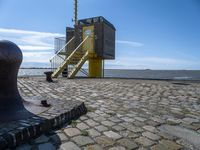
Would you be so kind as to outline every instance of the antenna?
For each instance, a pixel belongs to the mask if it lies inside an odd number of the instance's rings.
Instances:
[[[73,21],[75,22],[75,26],[78,22],[78,0],[74,0],[74,17]]]

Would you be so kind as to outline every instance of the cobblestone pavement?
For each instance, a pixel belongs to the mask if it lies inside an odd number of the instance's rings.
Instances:
[[[44,78],[19,78],[18,81],[21,95],[25,97],[41,96],[47,99],[54,98],[63,99],[67,101],[74,100],[84,101],[88,109],[88,113],[77,120],[73,121],[70,125],[66,125],[57,130],[53,131],[16,148],[18,150],[34,149],[49,150],[57,149],[64,150],[103,150],[119,150],[132,149],[147,150],[145,149],[159,150],[200,149],[200,83],[181,84],[164,81],[157,81],[122,79],[79,79],[69,80],[60,78],[53,83],[48,83],[44,81]]]

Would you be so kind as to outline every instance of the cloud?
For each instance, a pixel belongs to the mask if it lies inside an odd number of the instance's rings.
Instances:
[[[140,47],[144,46],[144,44],[139,42],[128,41],[124,40],[117,40],[116,42],[117,44],[121,44],[128,45],[134,47]]]
[[[54,45],[53,45],[55,36],[56,37],[61,37],[66,35],[57,33],[42,32],[30,31],[14,29],[10,29],[0,28],[0,39],[3,40],[8,40],[12,41],[17,44],[25,50],[42,50],[53,49]],[[30,48],[32,47],[33,49]]]
[[[12,29],[0,28],[0,40],[9,40],[17,44],[21,49],[23,53],[24,59],[23,57],[23,62],[42,62],[49,63],[49,59],[53,56],[54,52],[54,38],[57,37],[61,37],[65,36],[64,34],[56,33],[45,32],[29,31],[16,29]]]
[[[52,47],[48,46],[50,47],[46,46],[36,46],[24,45],[20,45],[18,46],[22,49],[20,50],[51,50],[54,48]]]
[[[192,60],[175,59],[171,58],[163,57],[119,57],[114,60],[106,61],[106,68],[113,69],[123,68],[124,69],[191,69],[191,67],[199,64],[200,62],[195,62]]]

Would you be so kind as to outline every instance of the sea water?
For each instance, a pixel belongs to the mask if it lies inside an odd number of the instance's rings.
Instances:
[[[151,79],[168,79],[185,80],[200,80],[200,70],[178,70],[129,70],[111,69],[106,69],[104,72],[104,76],[107,77],[126,78]],[[50,69],[20,69],[18,75],[19,76],[44,76],[44,72],[46,71],[50,71]],[[79,72],[78,75],[79,76],[83,76],[85,75]]]

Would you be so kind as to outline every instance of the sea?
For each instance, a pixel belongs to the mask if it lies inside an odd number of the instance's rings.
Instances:
[[[177,80],[196,80],[200,81],[200,70],[148,70],[150,69],[144,70],[131,70],[113,69],[105,69],[104,73],[104,77],[111,78],[125,78],[144,79],[150,79]],[[25,69],[20,69],[18,75],[19,77],[36,76],[45,76],[44,73],[46,71],[50,71],[50,69],[33,69],[27,68]],[[85,77],[85,75],[79,72],[77,76],[81,77]]]

